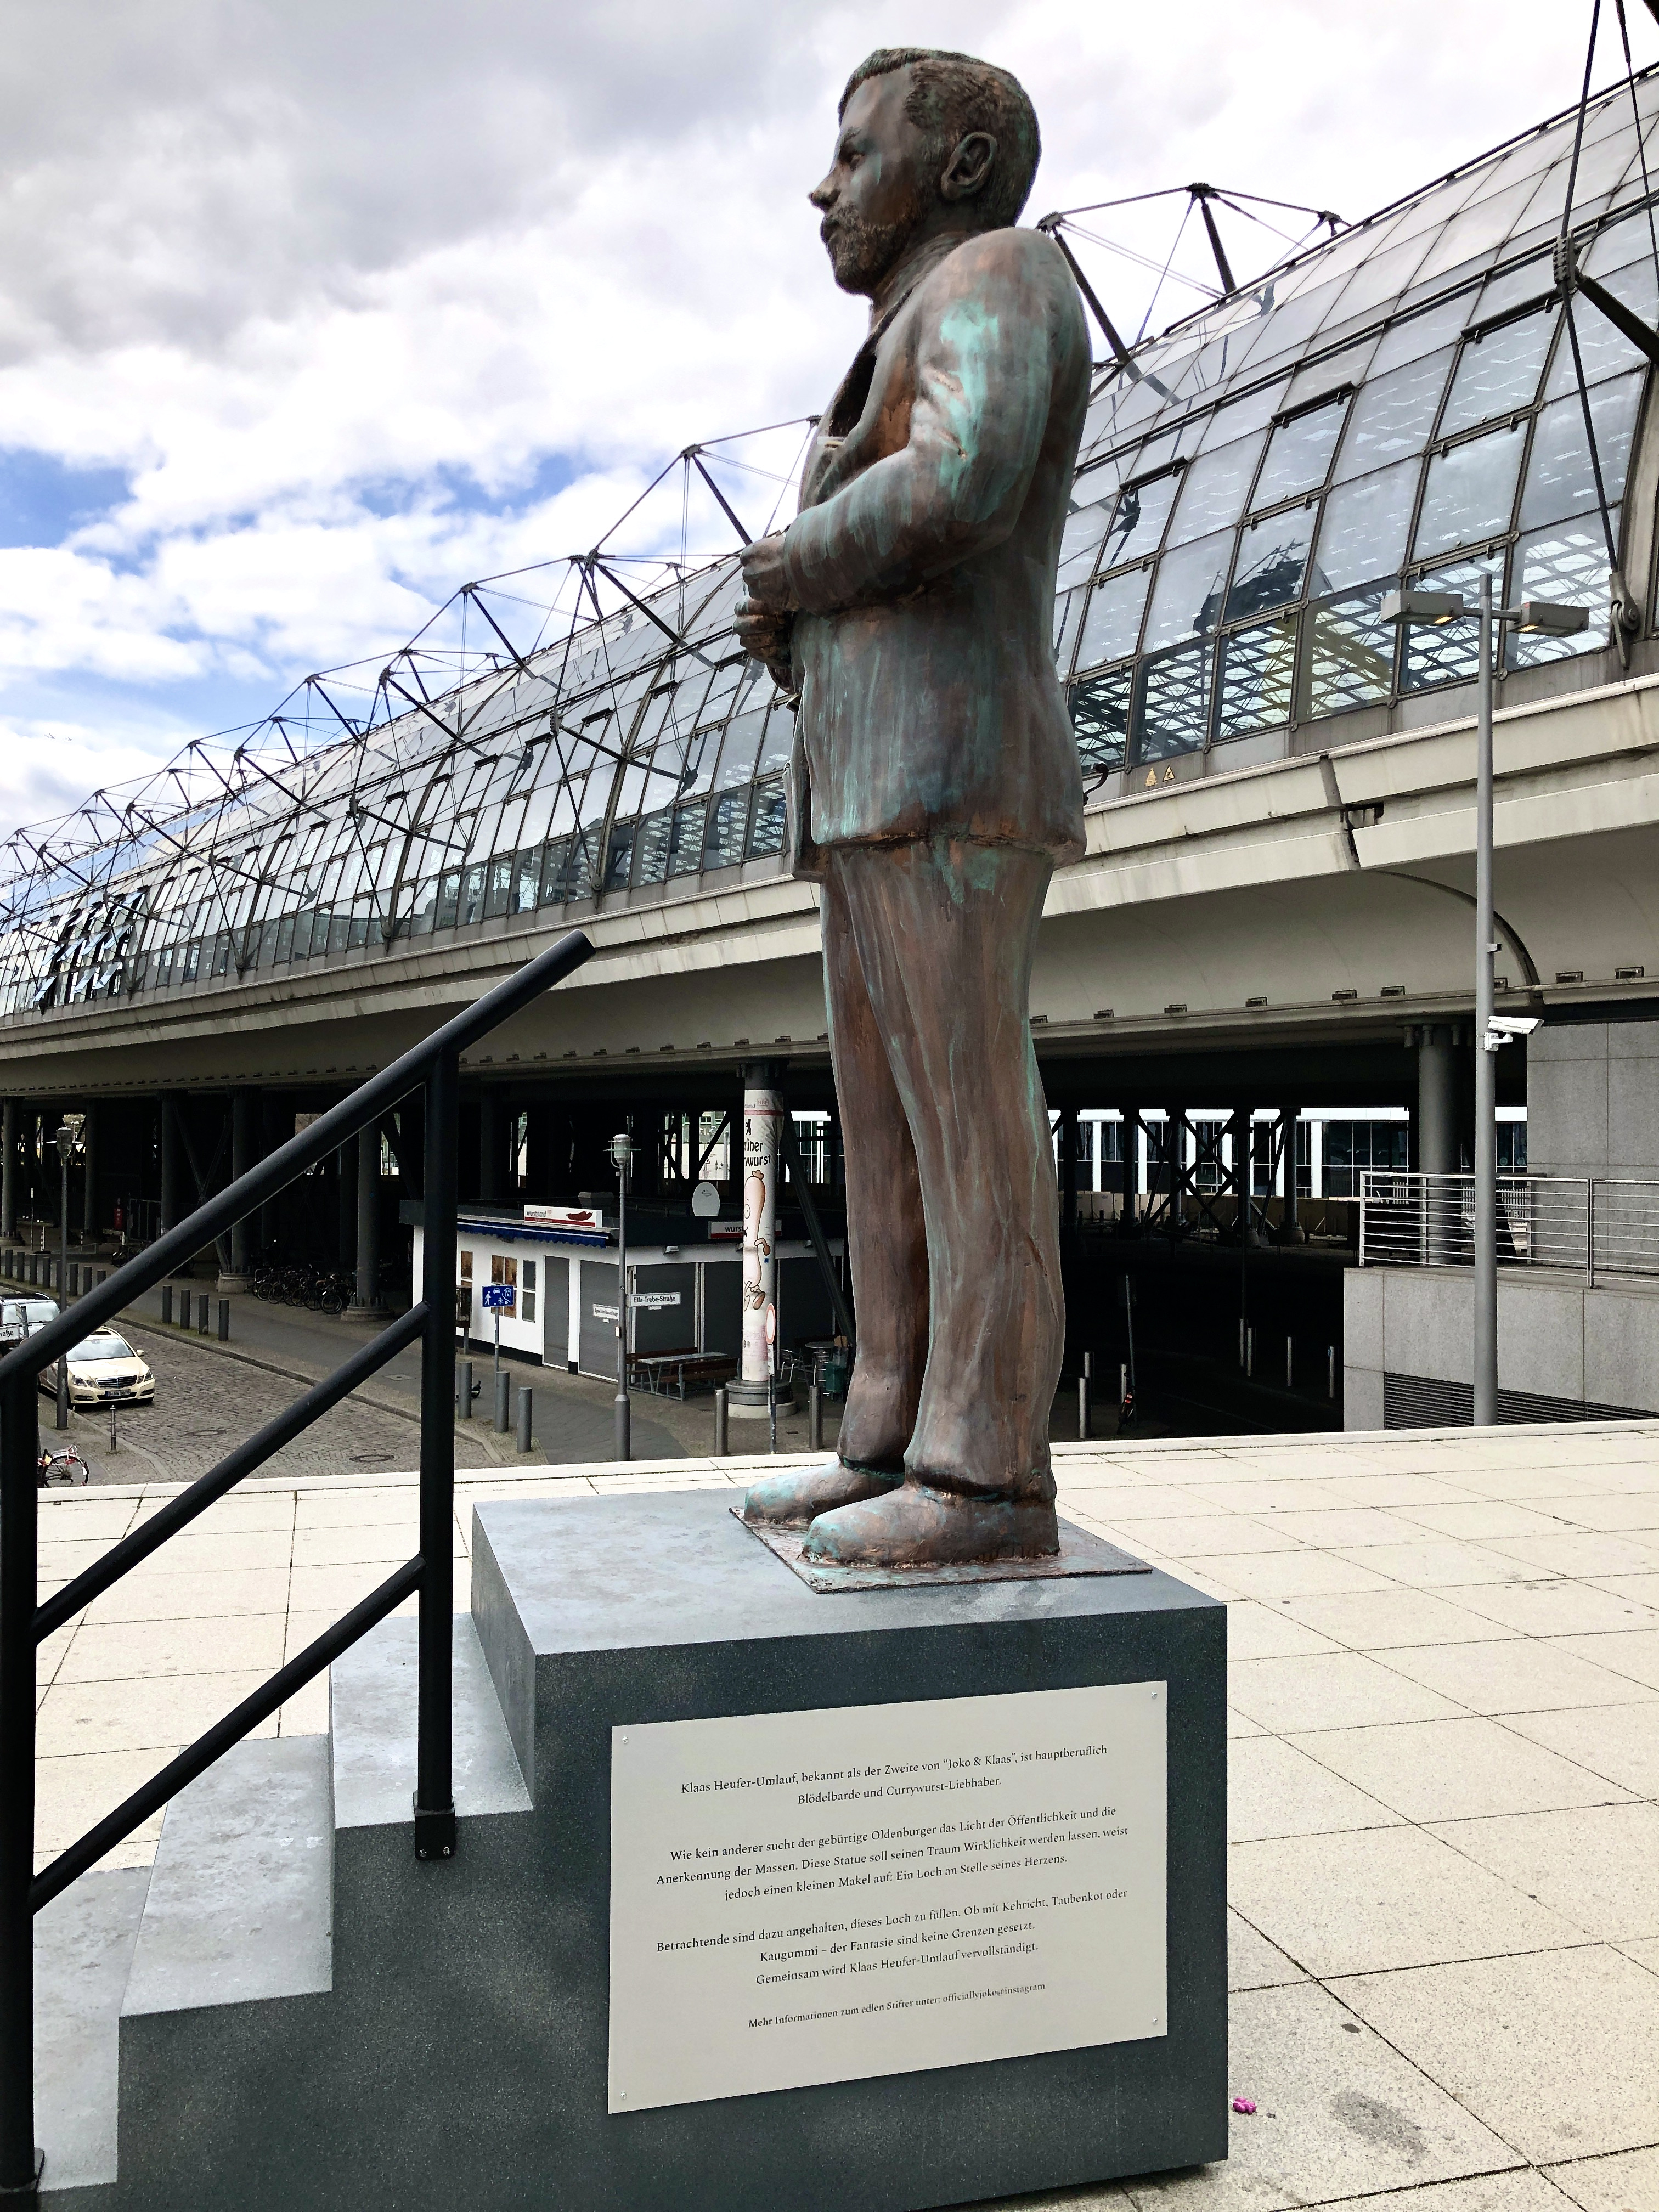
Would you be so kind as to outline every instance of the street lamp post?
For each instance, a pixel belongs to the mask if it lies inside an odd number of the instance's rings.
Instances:
[[[1514,608],[1494,608],[1491,574],[1481,575],[1477,605],[1470,611],[1461,594],[1405,587],[1384,597],[1382,619],[1400,628],[1411,623],[1439,626],[1474,615],[1478,624],[1475,915],[1474,1252],[1474,1304],[1472,1351],[1473,1419],[1477,1427],[1496,1425],[1498,1383],[1496,1053],[1516,1035],[1526,1035],[1538,1025],[1537,1017],[1498,1017],[1494,1012],[1496,939],[1493,899],[1493,647],[1505,624],[1524,634],[1565,636],[1583,631],[1590,617],[1588,608],[1528,599]]]
[[[615,1401],[615,1457],[623,1463],[631,1458],[631,1409],[628,1368],[629,1304],[629,1298],[626,1208],[626,1188],[632,1152],[630,1139],[625,1132],[613,1136],[611,1153],[617,1173],[618,1193],[617,1326],[617,1386]]]
[[[67,1260],[69,1209],[69,1169],[84,1122],[84,1116],[66,1115],[54,1136],[60,1159],[61,1179],[59,1276],[58,1282],[60,1307],[66,1307],[68,1301]],[[69,1427],[69,1382],[67,1352],[61,1354],[58,1362],[55,1426],[60,1431]]]

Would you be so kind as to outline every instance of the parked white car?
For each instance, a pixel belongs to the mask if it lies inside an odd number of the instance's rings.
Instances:
[[[48,1297],[9,1297],[0,1300],[0,1346],[9,1346],[21,1341],[26,1334],[33,1334],[57,1318],[59,1310],[57,1302]]]
[[[82,1340],[68,1356],[69,1396],[72,1406],[81,1407],[112,1403],[153,1402],[155,1393],[154,1375],[143,1354],[113,1331],[101,1331]],[[55,1365],[40,1370],[38,1387],[48,1395],[56,1395],[57,1375]]]

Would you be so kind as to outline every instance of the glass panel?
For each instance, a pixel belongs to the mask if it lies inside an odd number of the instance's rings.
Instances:
[[[459,890],[461,878],[460,872],[453,871],[444,875],[440,881],[435,928],[445,929],[456,926],[458,921]]]
[[[707,802],[699,800],[675,810],[671,839],[668,872],[670,878],[697,871],[702,864],[702,850]]]
[[[660,884],[666,878],[674,815],[672,808],[651,816],[640,826],[639,858],[635,880],[641,886]]]
[[[1121,769],[1125,763],[1130,702],[1133,670],[1127,667],[1082,681],[1072,688],[1068,702],[1086,789],[1094,788],[1107,774]]]
[[[1136,722],[1135,761],[1139,765],[1201,750],[1206,742],[1209,718],[1212,647],[1206,641],[1145,662]]]
[[[753,776],[756,755],[763,728],[763,716],[752,712],[739,717],[728,726],[722,744],[718,770],[714,779],[714,787],[720,791],[750,783]]]
[[[1367,384],[1353,401],[1336,473],[1339,481],[1358,476],[1422,450],[1431,433],[1453,356],[1448,349],[1407,364]]]
[[[1054,639],[1055,663],[1063,676],[1069,671],[1083,607],[1087,596],[1086,586],[1057,595],[1054,608]]]
[[[1086,583],[1094,570],[1097,551],[1104,537],[1112,502],[1108,497],[1068,514],[1063,532],[1056,589],[1063,592],[1079,583]]]
[[[1418,556],[1503,533],[1510,528],[1516,477],[1525,439],[1525,425],[1504,428],[1431,458],[1415,543]]]
[[[1406,628],[1401,688],[1410,692],[1448,682],[1473,682],[1478,669],[1478,623],[1467,618],[1438,627],[1413,625]],[[1505,558],[1499,555],[1457,562],[1425,574],[1415,580],[1424,589],[1462,593],[1467,607],[1477,599],[1482,573],[1492,575],[1494,602],[1500,600]]]
[[[1586,385],[1592,386],[1607,377],[1645,366],[1644,356],[1588,298],[1579,295],[1575,299],[1574,320]],[[1659,319],[1659,285],[1653,262],[1649,258],[1601,280],[1604,288],[1632,309],[1650,329]],[[1578,380],[1569,337],[1564,323],[1545,388],[1546,399],[1577,391]]]
[[[1225,619],[1231,622],[1297,599],[1302,593],[1313,532],[1318,520],[1317,501],[1275,514],[1245,528],[1241,534],[1233,584],[1227,596]]]
[[[1540,410],[1519,517],[1522,529],[1578,512],[1596,501],[1596,489],[1584,427],[1583,399],[1577,392]],[[1644,379],[1638,374],[1599,386],[1589,393],[1591,417],[1601,471],[1604,495],[1611,506],[1621,501]]]
[[[1232,402],[1224,403],[1210,417],[1203,431],[1206,451],[1241,441],[1253,432],[1265,431],[1273,414],[1283,405],[1285,386],[1283,380],[1276,380],[1264,387]],[[1250,332],[1242,334],[1247,344]],[[1234,366],[1241,356],[1235,351]]]
[[[1312,588],[1321,592],[1334,591],[1397,572],[1403,561],[1419,473],[1419,462],[1411,459],[1338,487],[1327,496]]]
[[[1079,667],[1087,669],[1121,658],[1134,651],[1151,580],[1152,569],[1148,566],[1124,571],[1092,588],[1078,657]]]
[[[751,787],[745,785],[739,789],[723,791],[708,805],[702,860],[705,871],[737,865],[742,859]]]
[[[329,953],[335,954],[346,949],[350,917],[348,909],[337,908],[330,915],[326,949]],[[320,949],[319,929],[313,927],[313,951],[314,956]],[[319,908],[319,920],[320,923],[321,913]]]
[[[630,880],[635,842],[639,826],[637,822],[613,824],[607,849],[603,886],[606,891],[626,889]]]
[[[1328,472],[1331,457],[1346,416],[1346,402],[1334,400],[1276,427],[1252,501],[1253,509],[1261,510],[1286,498],[1322,485]]]
[[[480,863],[469,867],[465,872],[462,881],[459,904],[459,926],[471,926],[482,919],[484,894],[486,871],[484,864]]]
[[[1100,568],[1111,568],[1157,550],[1162,541],[1164,526],[1183,480],[1183,471],[1174,470],[1149,482],[1125,489],[1101,550]]]
[[[1556,324],[1553,309],[1533,312],[1479,338],[1465,342],[1439,429],[1443,437],[1531,404],[1536,396],[1544,360]]]
[[[1234,532],[1229,530],[1167,554],[1160,563],[1146,638],[1146,647],[1149,650],[1195,633],[1209,632],[1215,625],[1232,554]]]
[[[1372,363],[1370,382],[1376,381],[1401,365],[1415,362],[1454,344],[1470,319],[1470,295],[1466,293],[1424,312],[1395,322],[1383,335]]]
[[[1391,691],[1395,649],[1395,629],[1381,619],[1382,591],[1350,596],[1310,611],[1309,713],[1315,719],[1387,700]]]
[[[561,897],[567,902],[592,897],[598,890],[600,854],[600,832],[597,826],[587,826],[572,836],[562,856],[561,872]]]
[[[1510,666],[1529,666],[1602,648],[1609,642],[1609,575],[1605,532],[1599,510],[1523,538],[1517,547],[1515,593],[1517,600],[1528,598],[1589,607],[1592,617],[1588,630],[1573,636],[1521,635],[1510,629],[1506,635]],[[1619,517],[1615,510],[1612,517],[1614,543],[1618,542]]]
[[[1217,738],[1225,740],[1290,722],[1291,711],[1296,635],[1296,617],[1285,615],[1229,635],[1223,641],[1221,686]]]
[[[538,901],[545,848],[538,844],[520,853],[515,862],[509,910],[516,915],[533,911]]]
[[[1220,526],[1236,522],[1243,514],[1264,440],[1259,433],[1206,454],[1189,467],[1170,534],[1171,546],[1198,540]]]
[[[568,842],[566,838],[550,841],[545,847],[541,883],[538,902],[539,907],[559,903],[564,897],[568,866]]]
[[[513,878],[516,855],[510,853],[495,859],[489,864],[485,907],[486,918],[496,918],[507,913],[511,903]]]
[[[756,775],[759,776],[787,768],[793,749],[795,732],[795,714],[781,703],[775,703],[769,714],[756,766]]]
[[[747,846],[747,856],[751,859],[773,856],[783,851],[787,836],[787,799],[783,778],[775,776],[756,784],[753,811]]]

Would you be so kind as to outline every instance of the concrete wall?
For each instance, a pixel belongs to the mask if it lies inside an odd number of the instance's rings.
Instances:
[[[1659,1021],[1549,1022],[1528,1041],[1528,1165],[1533,1173],[1659,1179]]]
[[[1566,1275],[1502,1271],[1498,1288],[1499,1389],[1659,1412],[1659,1290],[1592,1289]],[[1352,1430],[1382,1427],[1384,1372],[1467,1383],[1472,1379],[1473,1275],[1468,1268],[1364,1268],[1344,1273],[1345,1425]]]

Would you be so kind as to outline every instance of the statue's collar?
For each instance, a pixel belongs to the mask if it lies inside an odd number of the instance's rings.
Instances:
[[[967,229],[933,234],[906,250],[872,301],[870,331],[865,345],[874,344],[884,332],[915,289],[945,258],[975,234]]]

